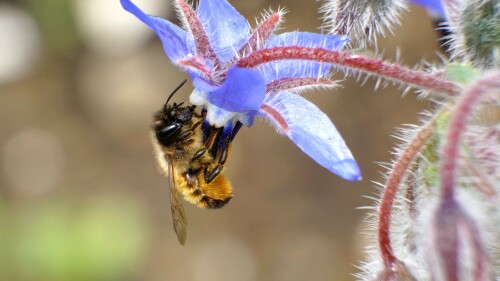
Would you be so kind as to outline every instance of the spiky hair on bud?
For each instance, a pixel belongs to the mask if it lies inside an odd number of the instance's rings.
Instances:
[[[372,241],[378,241],[367,249],[367,259],[360,267],[362,271],[357,276],[357,280],[367,281],[382,280],[431,280],[432,275],[442,276],[445,271],[446,265],[441,263],[436,253],[439,247],[439,239],[432,239],[428,234],[435,233],[437,227],[443,227],[443,224],[432,224],[434,212],[438,205],[439,190],[433,181],[438,168],[437,150],[439,147],[440,133],[435,132],[416,156],[415,160],[411,162],[397,189],[390,211],[391,215],[388,228],[388,235],[394,260],[387,266],[386,260],[382,259],[384,250],[379,247],[380,239],[380,212],[383,202],[376,203],[373,214],[369,217],[370,228],[367,232]],[[456,201],[461,211],[455,217],[457,222],[458,260],[460,264],[460,280],[496,280],[494,279],[473,279],[479,261],[484,264],[483,276],[500,276],[500,267],[498,263],[500,252],[497,242],[500,238],[500,218],[499,214],[500,188],[497,175],[488,173],[493,169],[498,172],[498,161],[492,169],[492,160],[474,167],[475,162],[492,153],[499,154],[498,128],[474,125],[470,127],[471,132],[467,137],[467,146],[474,144],[470,151],[482,151],[474,161],[464,159],[459,168],[461,172],[458,185],[463,187],[457,190]],[[405,129],[400,138],[418,138],[419,127]],[[404,155],[404,146],[396,151],[396,155]],[[494,144],[485,152],[486,144]],[[390,173],[396,163],[391,166]],[[486,180],[490,184],[483,184]]]
[[[369,44],[376,43],[376,35],[383,35],[387,32],[393,33],[394,26],[398,25],[402,14],[406,9],[406,1],[398,0],[326,0],[319,12],[323,13],[324,26],[330,33],[347,35],[352,38],[356,38],[356,43],[362,46]]]
[[[472,1],[462,1],[461,5],[457,7],[459,14],[455,23],[450,20],[450,27],[453,31],[450,37],[451,44],[453,52],[453,56],[469,62],[475,67],[483,69],[496,69],[500,68],[500,6],[497,0],[476,0]]]
[[[361,267],[362,272],[357,275],[359,280],[493,280],[500,275],[500,249],[497,244],[500,239],[500,146],[500,129],[497,119],[485,118],[490,108],[484,104],[492,104],[498,108],[498,99],[500,92],[500,72],[484,73],[469,82],[458,96],[437,104],[436,112],[428,113],[423,124],[402,129],[397,137],[403,142],[396,150],[394,162],[385,166],[388,170],[386,179],[382,186],[380,199],[376,199],[374,210],[369,219],[370,227],[368,234],[376,244],[369,246],[367,260]]]

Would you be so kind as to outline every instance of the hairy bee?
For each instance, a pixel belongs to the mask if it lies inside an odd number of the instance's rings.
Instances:
[[[230,150],[230,144],[242,124],[238,122],[235,126],[228,126],[221,128],[217,128],[208,125],[205,121],[206,112],[195,113],[196,106],[183,106],[183,102],[179,104],[174,103],[170,105],[168,100],[184,85],[186,79],[171,93],[163,108],[154,115],[152,140],[159,165],[163,172],[169,179],[171,197],[170,198],[174,229],[181,244],[185,245],[187,220],[179,193],[183,195],[185,200],[202,208],[219,208],[228,203],[233,196],[231,185],[222,172]]]

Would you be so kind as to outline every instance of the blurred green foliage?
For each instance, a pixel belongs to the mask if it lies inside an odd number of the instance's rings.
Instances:
[[[4,202],[0,197],[0,277],[1,279],[4,275],[5,276],[7,260],[6,250],[7,242],[7,231],[6,216],[4,208]]]
[[[455,63],[451,63],[446,66],[446,77],[451,80],[457,82],[461,84],[466,84],[471,82],[477,78],[480,74],[476,69],[468,65],[464,64]]]
[[[12,260],[12,267],[6,268],[1,279],[6,280],[46,280],[55,281],[72,280],[76,281],[91,280],[95,281],[104,280],[108,281],[117,280],[133,280],[137,275],[147,247],[148,236],[147,232],[149,228],[142,210],[132,201],[108,197],[90,200],[90,202],[75,202],[65,199],[60,199],[29,207],[21,212],[15,212],[15,219],[11,220],[7,225],[3,224],[2,233],[8,235],[8,247],[4,259]]]
[[[79,42],[79,40],[74,17],[74,0],[46,0],[42,1],[38,0],[22,0],[29,8],[39,26],[45,45],[57,52],[66,56],[72,56],[77,49]]]

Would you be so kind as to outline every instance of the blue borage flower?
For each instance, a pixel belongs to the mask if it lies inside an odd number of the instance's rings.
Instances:
[[[411,0],[409,1],[423,6],[437,13],[442,16],[445,16],[445,11],[443,6],[440,0]]]
[[[122,6],[151,28],[161,39],[165,52],[171,61],[189,74],[195,89],[190,96],[190,102],[207,109],[207,121],[212,125],[218,127],[232,128],[234,124],[252,126],[255,116],[263,117],[275,125],[279,132],[286,135],[307,154],[317,162],[332,172],[347,180],[357,180],[361,178],[359,168],[344,141],[328,117],[315,106],[296,93],[314,87],[334,87],[335,83],[329,79],[331,66],[310,60],[289,60],[283,53],[283,60],[266,61],[264,51],[261,63],[254,67],[243,67],[238,65],[239,60],[258,50],[262,51],[270,48],[290,46],[301,47],[318,47],[330,50],[337,50],[349,42],[346,36],[325,35],[303,32],[291,32],[273,35],[282,19],[283,11],[271,12],[267,13],[255,29],[251,29],[245,19],[226,0],[200,0],[196,10],[183,0],[175,0],[175,5],[184,28],[181,28],[166,20],[146,14],[129,0],[121,0]]]

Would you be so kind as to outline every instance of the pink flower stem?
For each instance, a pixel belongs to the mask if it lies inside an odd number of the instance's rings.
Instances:
[[[494,187],[493,183],[489,182],[485,175],[480,172],[475,165],[474,165],[465,159],[463,159],[467,167],[469,172],[471,172],[473,177],[479,179],[479,183],[475,183],[476,188],[485,195],[489,199],[498,199],[497,197],[498,195]]]
[[[457,95],[461,91],[461,87],[450,81],[440,79],[430,74],[420,71],[409,69],[396,64],[391,64],[384,62],[380,59],[376,59],[362,55],[339,51],[334,51],[318,48],[292,46],[290,47],[277,47],[259,50],[252,53],[238,61],[237,65],[242,67],[253,68],[268,62],[280,60],[289,60],[293,59],[314,61],[333,64],[339,68],[347,68],[371,74],[426,90],[451,96]]]
[[[459,156],[459,146],[461,137],[466,127],[466,122],[476,103],[484,95],[491,92],[494,89],[500,89],[500,72],[495,72],[486,75],[472,83],[464,92],[461,98],[456,105],[452,112],[446,134],[445,142],[441,157],[440,177],[441,187],[441,201],[453,199],[454,195],[455,177]]]
[[[475,107],[475,104],[485,95],[489,93],[493,90],[500,90],[500,72],[494,72],[485,75],[473,82],[467,87],[451,112],[450,120],[445,135],[445,141],[443,150],[440,156],[441,161],[441,165],[439,170],[441,191],[440,198],[440,203],[438,207],[434,224],[436,231],[435,239],[436,251],[441,258],[441,262],[445,271],[447,281],[455,281],[459,280],[458,238],[458,223],[465,222],[472,237],[473,249],[477,259],[476,261],[475,276],[482,279],[474,279],[477,280],[482,280],[485,272],[487,258],[485,256],[479,241],[477,228],[474,224],[461,209],[455,200],[456,172],[458,166],[459,154],[459,148],[461,137],[465,131],[468,118]]]
[[[380,251],[387,271],[388,272],[393,268],[397,260],[393,253],[390,237],[390,226],[391,212],[396,193],[407,170],[415,157],[429,138],[435,126],[435,119],[432,119],[417,132],[415,137],[401,154],[399,158],[395,163],[389,176],[382,197],[379,209],[378,230],[378,239]]]
[[[475,264],[475,267],[473,272],[474,276],[474,280],[483,281],[488,280],[489,276],[489,270],[488,266],[490,262],[489,258],[485,252],[481,243],[480,238],[479,240],[480,235],[473,221],[467,218],[463,222],[463,227],[468,237],[473,248],[473,251],[475,255],[473,259]]]
[[[450,281],[459,281],[459,265],[458,261],[459,233],[458,229],[461,221],[465,215],[454,199],[454,197],[441,202],[436,212],[433,224],[434,235],[433,236],[433,252],[437,254],[440,259],[437,264],[442,271],[443,276],[444,274],[443,280]],[[432,273],[434,274],[433,280],[436,279],[436,271]]]

